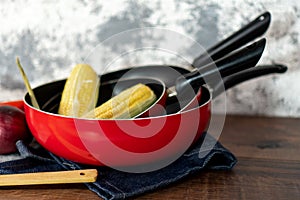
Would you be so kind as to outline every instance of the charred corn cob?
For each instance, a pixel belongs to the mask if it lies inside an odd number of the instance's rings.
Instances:
[[[121,92],[121,93],[104,103],[87,114],[82,117],[87,118],[110,119],[123,119],[132,118],[139,114],[149,107],[156,99],[156,96],[152,90],[147,86],[139,83],[139,84],[133,86]]]
[[[58,112],[59,114],[68,116],[79,117],[95,108],[97,102],[99,90],[99,78],[96,73],[90,65],[84,64],[77,64],[73,69],[65,84]]]

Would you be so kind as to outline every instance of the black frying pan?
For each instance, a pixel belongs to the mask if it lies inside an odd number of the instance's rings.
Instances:
[[[180,103],[181,110],[183,110],[200,97],[200,93],[199,89],[202,85],[206,83],[206,80],[222,78],[244,70],[255,66],[259,60],[263,52],[266,43],[265,39],[261,39],[261,40],[245,47],[223,58],[218,60],[214,63],[208,64],[201,68],[180,76],[176,80],[174,86],[176,91],[178,100]],[[144,79],[146,78],[149,83],[149,75],[147,77],[128,78],[127,73],[122,77],[124,81],[121,79],[114,80],[114,82],[118,82],[116,87],[114,89],[115,93],[119,93],[125,89],[139,83],[145,83]],[[167,94],[166,91],[167,87],[162,80],[162,89],[157,95],[158,99],[156,103],[165,106],[165,102],[166,96],[172,96],[175,94]],[[106,91],[103,87],[107,82],[103,84],[103,75],[102,77],[100,91],[101,92],[110,94],[110,91]],[[150,76],[150,78],[155,78],[155,82],[161,79],[154,76]],[[217,73],[221,77],[214,77]],[[151,69],[153,67],[147,67],[147,70]],[[155,104],[154,105],[155,110],[157,110]],[[98,96],[104,96],[105,94],[100,95]],[[133,69],[128,72],[130,73]]]
[[[256,18],[248,24],[227,38],[223,40],[207,50],[207,53],[201,55],[195,59],[192,65],[187,67],[194,69],[195,68],[200,68],[208,64],[212,61],[216,61],[220,59],[226,55],[248,43],[257,38],[265,33],[269,26],[271,18],[270,12],[265,12]],[[102,75],[102,82],[106,82],[112,80],[121,78],[125,73],[127,78],[135,78],[150,77],[154,77],[164,82],[167,87],[174,85],[177,78],[183,74],[187,74],[191,71],[182,67],[166,65],[149,65],[147,66],[135,66],[125,69],[120,70]]]
[[[200,69],[195,69],[194,71],[186,73],[183,70],[180,77],[177,72],[176,77],[178,76],[176,83],[177,98],[178,98],[182,108],[186,107],[194,98],[198,97],[199,88],[205,83],[204,79],[218,73],[223,77],[230,75],[255,66],[259,60],[263,52],[266,43],[265,39],[261,39],[261,40],[245,47],[215,62],[215,63],[206,65]],[[99,100],[97,104],[98,105],[111,98],[112,93],[117,94],[129,87],[138,83],[147,83],[154,91],[159,100],[159,104],[163,105],[167,95],[166,91],[167,87],[165,83],[158,77],[151,76],[151,77],[139,76],[135,78],[126,76],[127,72],[124,77],[124,73],[121,79],[115,79],[111,80],[110,74],[102,75],[100,89]],[[56,99],[60,98],[60,94],[53,94],[51,99],[48,99],[47,102],[40,102],[38,103],[47,107],[57,105],[57,104],[50,103]],[[144,68],[134,68],[129,71],[146,69],[147,70],[151,69],[149,72],[153,71],[157,67],[161,66],[149,66]],[[39,101],[43,101],[43,97],[39,97]],[[114,72],[116,76],[119,71]],[[111,90],[112,86],[113,84],[113,93]],[[173,71],[177,71],[169,67]],[[144,70],[141,72],[145,73]]]

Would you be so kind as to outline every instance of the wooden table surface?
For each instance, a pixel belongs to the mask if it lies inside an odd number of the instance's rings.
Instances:
[[[227,116],[225,126],[220,139],[221,143],[237,156],[238,162],[232,171],[204,171],[177,183],[173,184],[166,188],[134,198],[137,199],[231,199],[300,199],[300,119],[247,117],[245,116]],[[81,184],[68,184],[64,185],[23,186],[13,187],[4,187],[0,188],[0,200],[4,200],[16,199],[20,200],[45,199],[68,199],[72,200],[87,199],[91,200],[100,198]]]

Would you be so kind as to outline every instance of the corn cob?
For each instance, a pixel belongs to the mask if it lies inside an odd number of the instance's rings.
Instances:
[[[148,86],[139,83],[123,91],[119,94],[109,100],[82,117],[86,118],[109,119],[123,119],[132,118],[136,116],[142,112],[146,109],[156,100],[156,96],[152,90]]]
[[[58,113],[62,115],[77,117],[79,117],[95,108],[97,102],[99,90],[99,78],[96,73],[90,65],[84,64],[77,64],[73,69],[65,84],[60,103]]]

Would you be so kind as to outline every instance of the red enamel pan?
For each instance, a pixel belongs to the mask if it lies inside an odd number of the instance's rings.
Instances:
[[[73,161],[86,164],[98,165],[119,166],[147,164],[152,162],[169,158],[175,158],[175,155],[181,155],[194,141],[198,139],[207,128],[210,120],[211,93],[203,86],[201,90],[201,105],[187,111],[171,114],[153,117],[129,119],[88,119],[67,117],[56,114],[61,94],[66,80],[62,80],[49,83],[38,87],[34,89],[35,96],[40,106],[41,110],[34,108],[31,104],[30,98],[28,94],[24,97],[24,108],[28,125],[35,139],[44,147],[54,154]],[[222,75],[226,76],[235,72],[255,66],[261,56],[266,41],[262,40],[253,45],[246,47],[241,50],[230,55],[220,62],[219,69]],[[114,95],[112,93],[120,91],[129,86],[138,82],[145,82],[155,93],[159,97],[163,95],[166,88],[163,82],[153,79],[147,79],[141,78],[119,81],[115,83],[102,83],[100,89],[100,101],[106,101]],[[210,75],[211,72],[203,70],[198,73],[193,72],[177,79],[177,95],[186,94],[186,89],[188,85],[199,88],[203,83],[199,82],[199,76]],[[245,50],[251,52],[241,60],[237,55]],[[188,84],[185,80],[189,80]],[[253,52],[256,52],[253,57]]]

